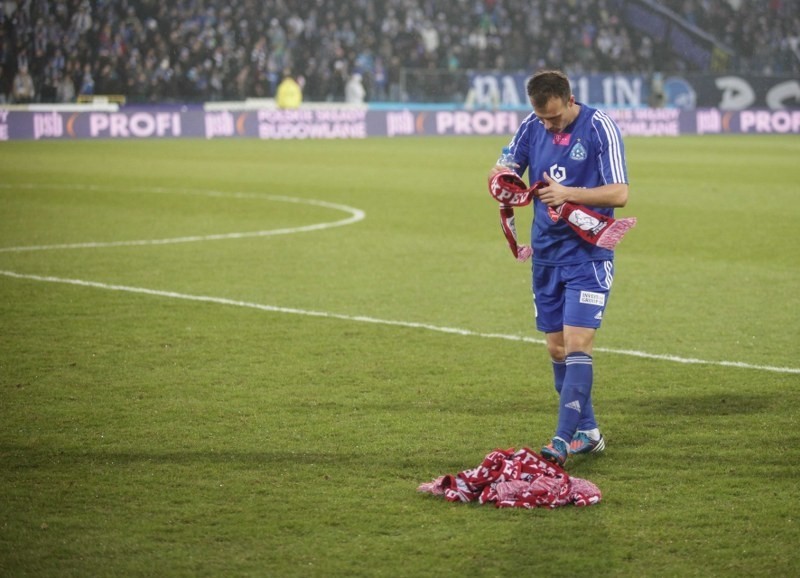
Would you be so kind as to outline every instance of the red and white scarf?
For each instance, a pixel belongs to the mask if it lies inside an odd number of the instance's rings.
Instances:
[[[526,261],[532,254],[532,249],[525,245],[518,245],[514,217],[514,207],[528,205],[541,188],[548,185],[542,181],[538,181],[528,188],[522,179],[514,171],[506,169],[490,175],[488,184],[490,193],[500,204],[501,227],[512,252],[518,261]],[[636,217],[617,219],[604,215],[586,207],[569,202],[566,202],[558,207],[549,209],[549,212],[554,221],[564,219],[571,229],[585,241],[606,249],[614,249],[628,230],[636,225]]]
[[[440,496],[451,502],[477,502],[481,504],[492,503],[498,508],[511,507],[534,508],[541,507],[554,508],[567,505],[586,506],[599,503],[602,495],[598,487],[587,480],[571,476],[562,468],[545,460],[539,455],[526,448],[516,451],[512,448],[507,450],[495,450],[489,453],[477,467],[452,475],[441,476],[430,482],[422,484],[416,489],[420,492]]]

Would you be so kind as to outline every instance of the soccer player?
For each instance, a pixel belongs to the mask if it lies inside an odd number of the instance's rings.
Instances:
[[[606,447],[592,407],[593,362],[592,353],[595,334],[601,323],[608,301],[614,273],[613,252],[584,241],[553,210],[567,201],[586,206],[604,215],[613,216],[614,207],[624,207],[628,199],[628,179],[624,147],[619,127],[603,112],[576,101],[566,75],[558,70],[539,71],[527,81],[527,92],[534,111],[521,122],[509,146],[519,176],[527,169],[530,182],[541,180],[547,183],[534,198],[534,217],[531,234],[533,252],[532,283],[537,330],[544,332],[554,374],[555,388],[560,398],[557,427],[553,440],[540,451],[545,459],[563,466],[569,455],[602,451]],[[492,173],[504,168],[496,165]]]

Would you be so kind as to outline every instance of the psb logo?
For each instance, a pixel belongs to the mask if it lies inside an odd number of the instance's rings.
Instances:
[[[566,168],[555,164],[550,167],[549,172],[551,178],[555,181],[559,183],[563,182],[566,178]]]

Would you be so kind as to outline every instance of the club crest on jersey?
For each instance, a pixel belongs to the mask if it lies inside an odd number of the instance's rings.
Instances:
[[[569,155],[571,160],[579,161],[584,161],[587,157],[587,152],[585,148],[579,140],[572,148]]]

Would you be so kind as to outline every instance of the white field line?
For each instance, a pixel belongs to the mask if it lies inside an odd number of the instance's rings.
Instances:
[[[340,220],[297,227],[255,231],[189,236],[159,239],[100,242],[88,242],[64,244],[0,247],[0,253],[70,249],[88,249],[112,247],[165,245],[170,244],[272,236],[308,232],[349,225],[365,219],[365,211],[344,205],[311,199],[303,199],[285,196],[234,192],[207,191],[155,188],[140,188],[138,189],[128,189],[124,192],[141,192],[155,194],[181,194],[242,199],[256,199],[310,205],[345,212],[351,216]],[[84,191],[98,191],[109,190],[105,187],[78,185],[68,185],[48,186],[27,184],[12,186],[18,189],[54,188]],[[0,184],[0,188],[12,188],[11,185]]]
[[[367,316],[355,316],[326,312],[285,307],[207,296],[186,294],[145,288],[102,283],[84,280],[25,274],[0,270],[0,275],[16,279],[65,284],[106,290],[140,294],[175,299],[254,309],[262,311],[334,319],[346,321],[418,329],[465,336],[540,344],[545,344],[544,340],[524,336],[493,333],[483,333],[465,329],[413,322],[381,319]],[[606,348],[595,348],[595,351],[684,364],[696,364],[738,368],[792,374],[800,374],[800,368],[780,367],[725,361],[715,361],[669,355],[654,354],[641,351]]]
[[[266,194],[189,189],[173,189],[158,187],[124,189],[113,188],[115,192],[141,192],[151,194],[176,194],[247,199],[259,199],[310,205],[348,212],[351,216],[342,220],[299,227],[239,233],[218,234],[160,239],[107,242],[92,242],[52,245],[25,246],[0,248],[0,253],[61,249],[72,249],[156,245],[267,236],[305,232],[347,225],[363,220],[365,216],[364,212],[349,206],[316,200]],[[14,278],[74,285],[187,300],[250,308],[264,311],[320,317],[359,322],[428,330],[445,333],[539,344],[545,344],[544,340],[524,336],[476,332],[469,330],[412,322],[385,320],[364,316],[353,316],[252,303],[208,296],[198,296],[150,289],[108,284],[81,280],[23,274],[0,270],[0,275]],[[686,364],[702,364],[795,374],[800,374],[800,368],[778,367],[727,361],[714,361],[668,355],[654,354],[641,351],[596,347],[594,351]],[[40,188],[98,192],[110,190],[109,186],[74,184],[47,185],[43,184],[0,184],[0,189],[16,188],[34,190]]]

